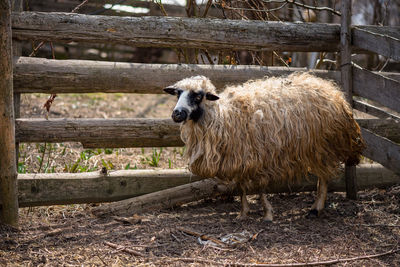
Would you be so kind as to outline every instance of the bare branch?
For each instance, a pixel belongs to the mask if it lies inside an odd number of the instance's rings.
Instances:
[[[312,6],[297,2],[293,0],[285,0],[286,3],[290,3],[297,6],[312,10],[321,11],[327,11],[332,13],[338,16],[341,16],[341,14],[340,12],[328,7],[322,7]]]
[[[202,16],[204,18],[206,17],[210,7],[211,7],[213,0],[208,0],[208,2],[207,2],[205,10]]]
[[[328,7],[321,7],[308,5],[298,2],[297,2],[294,0],[262,0],[262,2],[267,3],[276,3],[287,4],[291,4],[307,9],[319,11],[327,11],[339,16],[341,16],[341,13],[332,8]],[[277,10],[281,8],[282,7],[278,7]],[[261,9],[260,11],[262,11]],[[274,11],[273,9],[272,11]]]
[[[77,5],[71,12],[71,13],[75,13],[84,5],[88,2],[88,0],[84,0],[81,4]]]
[[[271,12],[279,10],[286,6],[288,3],[289,2],[284,2],[282,5],[276,8],[268,9],[258,9],[248,8],[244,8],[234,7],[224,6],[224,8],[231,10],[237,10],[246,11],[250,11],[267,12]]]

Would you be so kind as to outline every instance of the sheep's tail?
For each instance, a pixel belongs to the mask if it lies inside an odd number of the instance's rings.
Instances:
[[[362,153],[363,148],[364,150],[364,146],[360,146],[362,145],[360,144],[358,151],[357,151],[348,157],[345,162],[346,165],[354,166],[360,163],[360,160]]]
[[[362,153],[366,147],[365,141],[362,137],[360,128],[356,121],[352,118],[353,122],[354,130],[351,142],[351,152],[345,161],[346,166],[347,165],[354,166],[360,163],[360,161]]]

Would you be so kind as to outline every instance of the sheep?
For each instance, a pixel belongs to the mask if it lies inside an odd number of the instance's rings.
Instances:
[[[365,146],[359,127],[353,117],[351,108],[334,82],[322,79],[306,72],[292,74],[286,77],[272,77],[247,82],[241,85],[227,87],[217,96],[215,87],[207,77],[197,76],[184,79],[164,89],[166,93],[177,96],[178,100],[172,114],[172,119],[177,123],[181,123],[181,137],[186,146],[186,156],[189,161],[189,170],[196,175],[212,178],[216,177],[226,182],[235,182],[241,190],[241,209],[238,219],[246,218],[249,210],[246,194],[250,187],[259,189],[260,197],[264,212],[263,219],[267,221],[273,221],[273,210],[264,192],[270,183],[277,182],[293,183],[305,178],[310,173],[318,177],[317,196],[308,216],[318,216],[323,208],[327,194],[327,182],[337,177],[340,163],[355,165],[359,163],[361,153]]]

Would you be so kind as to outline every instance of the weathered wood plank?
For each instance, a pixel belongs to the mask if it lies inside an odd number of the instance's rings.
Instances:
[[[14,86],[16,92],[25,93],[84,93],[97,92],[154,93],[163,93],[163,88],[181,79],[195,75],[203,75],[209,77],[218,88],[222,88],[227,84],[241,83],[253,79],[261,78],[267,76],[276,76],[287,75],[295,71],[308,71],[304,68],[269,67],[238,65],[239,66],[217,65],[159,64],[126,63],[83,60],[54,60],[39,58],[19,57],[14,68]],[[321,70],[310,70],[317,76],[338,81],[340,77],[340,73]]]
[[[371,51],[384,56],[389,57],[395,60],[400,61],[400,27],[390,27],[374,26],[370,26],[367,28],[355,27],[352,29],[353,45],[366,50]]]
[[[388,119],[357,119],[357,123],[362,127],[376,134],[386,138],[394,142],[399,143],[400,143],[400,120]]]
[[[203,198],[216,196],[222,194],[239,194],[229,186],[219,184],[215,179],[206,179],[192,183],[137,197],[120,201],[115,203],[106,204],[92,210],[96,215],[101,216],[113,214],[116,215],[131,215],[137,213],[146,212],[157,209],[170,208],[174,206],[198,200]],[[359,178],[358,185],[360,190],[372,188],[384,188],[396,184],[400,181],[400,177],[378,164],[364,164],[357,167],[357,173]],[[309,181],[303,181],[298,184],[288,186],[281,183],[275,183],[266,191],[272,193],[295,192],[315,191],[317,182],[315,178],[310,177]],[[328,186],[329,191],[345,191],[345,179],[342,172],[339,179],[332,181]],[[260,193],[254,189],[252,193]]]
[[[340,61],[341,83],[347,101],[352,107],[353,105],[352,75],[351,56],[352,51],[351,46],[351,27],[351,1],[341,1],[341,20],[340,43]],[[356,170],[355,166],[345,163],[346,196],[351,199],[357,199],[357,183]]]
[[[333,24],[276,22],[209,19],[205,19],[166,17],[125,17],[93,16],[80,14],[60,13],[26,12],[14,13],[12,17],[13,37],[19,40],[37,40],[65,42],[69,41],[125,44],[134,46],[214,49],[276,51],[338,51],[340,26]]]
[[[81,142],[87,148],[102,148],[106,147],[110,148],[127,147],[155,147],[182,146],[184,145],[180,138],[180,132],[179,125],[175,123],[170,119],[144,119],[142,118],[132,119],[35,119],[20,118],[16,120],[16,139],[20,142]],[[393,120],[369,119],[357,119],[361,126],[371,130],[396,142],[400,139],[399,123]]]
[[[20,206],[31,206],[80,203],[92,203],[116,201],[123,199],[155,192],[188,183],[200,180],[201,178],[183,170],[126,170],[122,171],[112,171],[105,175],[99,172],[83,173],[65,173],[43,174],[18,174],[19,196]]]
[[[395,80],[373,72],[354,66],[352,69],[353,71],[353,93],[362,97],[368,98],[381,104],[397,112],[400,112],[400,82]]]
[[[393,119],[397,121],[400,121],[400,117],[387,111],[383,109],[370,104],[359,100],[355,100],[353,101],[354,105],[354,108],[365,113],[375,116],[379,118],[386,119],[388,118]]]
[[[367,147],[363,154],[367,157],[381,164],[385,167],[391,170],[397,174],[400,174],[400,145],[392,142],[385,138],[377,135],[368,130],[361,128],[363,137],[367,145]]]
[[[206,179],[203,180],[153,193],[119,201],[114,203],[105,204],[99,207],[92,209],[92,213],[98,216],[121,215],[127,215],[129,216],[147,211],[158,210],[166,208],[171,208],[178,205],[200,200],[205,198],[214,197],[220,194],[228,193],[228,187],[220,184],[214,179]]]
[[[18,225],[18,213],[17,182],[16,160],[14,125],[13,90],[12,48],[11,33],[11,0],[0,1],[0,199],[4,204],[0,210],[0,220],[6,224],[17,227]]]
[[[26,119],[22,118],[16,120],[16,139],[20,142],[62,142],[71,141],[83,143],[85,147],[103,147],[104,143],[110,145],[109,147],[153,147],[180,146],[184,145],[180,138],[179,125],[175,123],[170,119],[68,119]]]
[[[203,75],[209,77],[218,88],[222,88],[227,84],[241,83],[253,79],[265,77],[286,75],[298,71],[308,71],[304,68],[269,67],[240,65],[236,66],[218,65],[170,64],[149,64],[77,60],[56,60],[37,58],[19,57],[14,66],[14,91],[21,93],[83,93],[100,92],[113,93],[117,92],[128,93],[163,93],[162,88],[181,79],[195,75]],[[336,71],[316,70],[310,70],[315,76],[340,82],[340,73]],[[386,76],[396,80],[400,80],[400,73],[381,73]]]
[[[187,185],[194,190],[190,190],[191,195],[180,193],[174,197],[168,196],[167,201],[160,202],[158,207],[167,204],[187,202],[194,197],[198,199],[205,194],[201,192],[222,193],[226,192],[227,187],[214,181],[215,185],[211,186],[200,177],[194,175],[186,170],[146,170],[112,171],[105,175],[99,172],[85,173],[24,174],[18,174],[19,198],[20,207],[63,204],[108,202],[121,200],[152,193],[151,195],[162,195],[159,191],[198,181],[203,184],[201,191],[196,190],[196,186]],[[371,188],[385,188],[400,182],[400,177],[378,164],[362,164],[357,167],[360,190]],[[268,192],[273,193],[314,191],[316,187],[316,181],[311,177],[309,181],[304,181],[289,187],[280,183],[272,184]],[[330,182],[329,191],[345,191],[344,173],[340,173],[340,179]],[[148,208],[152,207],[142,206]]]

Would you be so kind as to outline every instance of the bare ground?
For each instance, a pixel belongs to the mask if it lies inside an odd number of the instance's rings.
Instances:
[[[204,200],[172,209],[145,213],[140,215],[141,222],[131,224],[118,221],[112,218],[97,218],[91,214],[92,205],[78,205],[25,208],[21,210],[21,230],[13,231],[3,227],[0,231],[0,264],[7,266],[175,266],[216,266],[220,264],[247,263],[251,264],[270,263],[322,262],[328,260],[342,259],[384,252],[399,248],[400,228],[400,186],[386,190],[373,190],[361,193],[359,201],[349,201],[340,193],[329,193],[326,211],[317,219],[306,219],[307,211],[313,200],[313,193],[272,195],[270,198],[276,214],[274,223],[266,223],[260,220],[259,204],[255,205],[255,196],[251,201],[254,212],[250,214],[249,220],[237,221],[235,217],[240,209],[240,201],[225,202],[219,199]],[[179,227],[216,238],[230,234],[248,232],[250,241],[225,248],[218,244],[200,244],[197,238],[183,233]],[[337,266],[400,266],[400,253],[393,253],[382,257],[338,263]],[[124,247],[144,254],[136,256],[124,251]],[[107,246],[106,241],[118,245],[117,249]]]
[[[176,208],[140,214],[137,221],[124,223],[112,217],[100,218],[90,213],[95,204],[24,208],[20,210],[20,227],[18,231],[0,225],[0,266],[215,266],[220,265],[278,263],[282,264],[320,262],[364,256],[387,252],[392,253],[380,257],[338,262],[337,266],[400,266],[400,253],[392,251],[400,248],[400,185],[386,190],[372,190],[361,192],[358,201],[347,200],[342,193],[329,193],[325,210],[319,218],[307,219],[306,215],[315,195],[308,193],[270,195],[269,199],[274,207],[275,219],[272,224],[261,221],[261,211],[254,195],[251,200],[252,211],[248,220],[240,221],[235,219],[240,209],[239,200],[209,199],[191,203]],[[94,94],[90,95],[65,95],[57,97],[49,117],[168,117],[174,100],[161,96],[113,95]],[[123,169],[129,164],[138,168],[184,168],[186,164],[181,156],[181,148],[163,149],[158,167],[151,166],[147,160],[155,150],[119,149],[107,154],[105,150],[78,163],[83,167],[100,168],[102,160],[113,163],[108,167],[115,169]],[[19,161],[27,172],[44,171],[44,163],[40,169],[37,156],[44,155],[47,166],[46,171],[61,172],[78,161],[83,150],[79,144],[55,144],[43,154],[43,145],[27,144],[20,148],[23,155]],[[246,241],[229,246],[200,241],[196,237],[184,233],[181,228],[217,239],[230,234],[244,233],[248,235]],[[22,98],[22,116],[27,117],[43,116],[42,106],[47,96],[43,95],[27,95]],[[141,256],[132,255],[129,250],[138,251]],[[118,246],[114,249],[106,241]]]

